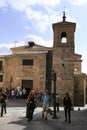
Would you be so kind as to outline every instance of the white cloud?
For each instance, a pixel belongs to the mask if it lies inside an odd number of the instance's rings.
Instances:
[[[14,9],[20,11],[25,11],[26,9],[27,8],[31,6],[37,5],[42,6],[45,8],[46,7],[50,7],[54,8],[54,7],[59,5],[62,1],[63,0],[0,0],[0,8],[7,8],[9,6]],[[78,5],[86,4],[87,2],[87,0],[65,0],[67,1],[71,3],[71,4]]]
[[[14,0],[16,1],[10,0],[4,0],[3,3],[5,5],[11,5],[9,6],[18,11],[22,11],[25,12],[28,19],[29,20],[31,20],[32,24],[32,26],[36,29],[41,33],[42,33],[49,29],[50,29],[51,32],[51,29],[52,23],[56,23],[54,22],[62,20],[62,18],[58,13],[57,11],[54,11],[53,7],[54,7],[60,4],[61,0],[54,0],[56,1],[52,0]],[[45,11],[43,14],[43,10],[39,10],[39,11],[32,8],[31,5],[37,5],[35,4],[39,5],[43,6],[43,7]],[[29,29],[29,27],[27,26],[25,26],[25,29]],[[36,25],[37,23],[37,27]]]
[[[0,55],[9,54],[11,53],[10,48],[14,45],[10,44],[1,44],[0,42]]]
[[[11,45],[13,45],[13,47],[25,46],[23,45],[27,44],[23,41],[15,41],[15,43]]]
[[[52,21],[58,19],[58,15],[56,11],[55,11],[50,7],[54,7],[56,5],[60,4],[61,0],[54,0],[56,1],[52,0],[14,0],[16,1],[10,0],[0,0],[4,3],[2,4],[7,6],[3,6],[5,7],[8,7],[8,5],[13,9],[18,10],[16,11],[21,11],[25,12],[28,19],[29,20],[31,20],[33,26],[35,26],[35,28],[41,32],[42,32],[46,31],[49,26],[51,26]],[[36,5],[36,4],[41,6],[45,9],[46,13],[43,13],[43,10],[40,10],[38,11],[32,8],[31,5]],[[0,2],[1,6],[2,7],[3,7],[2,5]],[[36,25],[37,23],[37,27]]]
[[[27,30],[31,29],[30,28],[30,27],[26,25],[23,27]]]
[[[32,21],[33,26],[38,29],[39,32],[43,32],[47,30],[48,28],[51,29],[52,23],[56,22],[57,21],[59,20],[57,19],[61,19],[59,15],[58,17],[58,13],[51,8],[47,7],[45,8],[47,12],[48,13],[44,13],[40,11],[37,11],[33,10],[29,7],[27,8],[26,9],[26,14],[28,19]],[[37,23],[37,27],[36,25]]]
[[[86,4],[87,2],[87,0],[68,0],[71,4],[78,5]]]
[[[6,8],[7,7],[7,3],[6,0],[0,0],[0,8]]]
[[[86,48],[83,52],[82,59],[82,72],[87,74],[87,52]]]
[[[42,40],[44,39],[40,37],[35,35],[27,35],[26,37],[25,35],[26,42],[30,41],[34,41],[36,44],[45,46],[50,47],[54,46],[53,45],[53,40],[47,40],[49,41]]]
[[[87,74],[87,60],[83,60],[82,65],[82,72]]]
[[[28,42],[30,41],[34,41],[35,43],[36,44],[45,46],[50,47],[52,47],[53,43],[53,41],[51,40],[46,41],[41,38],[41,37],[34,35],[29,35],[25,36],[25,42],[23,41],[15,41],[15,43],[8,44],[2,43],[0,43],[0,55],[5,55],[12,54],[11,50],[10,49],[10,48],[22,46],[27,45]]]
[[[11,5],[10,6],[15,9],[23,11],[21,10],[23,10],[27,7],[32,5],[36,5],[37,3],[37,5],[48,6],[52,7],[61,3],[61,0],[0,0],[0,7],[7,7],[7,5]]]
[[[7,44],[4,43],[0,43],[0,55],[4,55],[11,54],[12,53],[10,49],[11,48],[19,46],[21,46],[25,45],[25,42],[23,41],[15,41],[15,43]]]
[[[61,0],[42,0],[41,3],[43,5],[49,6],[52,7],[56,5],[59,5],[61,2]]]
[[[14,9],[18,10],[19,11],[23,11],[28,7],[34,5],[39,5],[45,7],[52,7],[52,8],[58,5],[63,1],[61,0],[0,0],[0,8],[7,8],[9,6],[13,8]],[[81,5],[87,3],[87,0],[65,0],[68,1],[72,4],[77,5]]]

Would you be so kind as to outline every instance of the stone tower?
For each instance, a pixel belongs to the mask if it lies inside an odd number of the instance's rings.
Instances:
[[[76,23],[68,22],[66,20],[65,12],[63,12],[63,21],[61,22],[55,23],[52,25],[53,29],[53,68],[56,73],[57,77],[56,84],[56,90],[60,95],[63,99],[64,93],[68,91],[69,92],[72,99],[73,101],[74,99],[74,50],[75,46],[74,41],[74,35],[75,31]]]

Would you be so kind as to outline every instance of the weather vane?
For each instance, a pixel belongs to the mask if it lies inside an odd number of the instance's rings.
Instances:
[[[63,15],[63,21],[64,23],[66,18],[65,13],[65,8],[64,6]]]

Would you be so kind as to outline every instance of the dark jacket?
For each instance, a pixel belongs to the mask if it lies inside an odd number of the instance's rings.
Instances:
[[[0,103],[5,103],[5,98],[2,96],[0,96]]]
[[[35,101],[34,97],[32,97],[29,99],[28,106],[29,107],[33,109],[35,108]]]
[[[67,109],[71,109],[72,105],[72,103],[70,97],[66,98],[65,96],[63,100],[63,104]]]

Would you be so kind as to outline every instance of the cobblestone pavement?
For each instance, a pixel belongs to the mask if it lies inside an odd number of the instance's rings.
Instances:
[[[57,117],[58,117],[57,119],[53,119],[52,116],[53,115],[48,115],[48,120],[44,120],[41,115],[42,108],[37,108],[35,109],[33,121],[29,122],[27,122],[27,118],[25,118],[26,114],[26,107],[24,105],[24,101],[22,102],[23,101],[10,102],[12,101],[8,102],[7,113],[6,115],[5,113],[3,117],[0,117],[0,130],[87,130],[87,109],[82,110],[78,111],[72,111],[71,115],[72,119],[71,117],[72,122],[69,125],[69,123],[64,121],[64,111],[61,111],[57,113]]]

